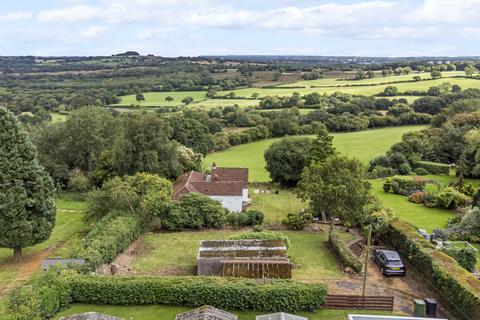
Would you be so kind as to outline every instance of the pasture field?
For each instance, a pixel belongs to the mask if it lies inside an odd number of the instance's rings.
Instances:
[[[138,105],[148,107],[151,106],[176,106],[183,105],[181,100],[186,97],[192,97],[195,103],[196,102],[207,99],[205,91],[177,91],[173,92],[149,92],[143,93],[145,100]],[[121,101],[117,104],[110,105],[113,107],[116,106],[122,106],[137,105],[137,103],[135,95],[128,95],[120,97]],[[164,99],[168,96],[172,97],[174,100],[169,102]]]
[[[407,75],[392,76],[382,77],[380,73],[375,76],[377,77],[358,80],[353,79],[331,78],[325,78],[314,80],[298,81],[298,82],[281,85],[278,87],[306,86],[304,87],[319,86],[337,86],[360,85],[379,84],[392,82],[407,81],[412,81],[414,76],[418,76],[422,79],[431,79],[430,73],[423,72],[421,73],[414,73]],[[461,76],[465,76],[465,71],[450,71],[448,72],[442,72],[442,78],[448,78]]]
[[[303,109],[298,109],[300,115],[305,115],[317,109],[309,109],[301,108]],[[270,112],[277,111],[277,112],[285,110],[290,110],[287,108],[283,108],[285,109],[269,109],[257,110],[260,112]]]
[[[235,234],[241,233],[241,231],[221,231],[211,230],[209,231],[187,232],[174,232],[150,233],[145,236],[143,245],[132,265],[138,272],[151,274],[166,275],[190,275],[195,273],[196,257],[201,240],[221,240]],[[334,256],[324,244],[328,237],[327,226],[323,226],[323,230],[319,232],[297,231],[280,231],[291,239],[288,253],[295,265],[293,272],[293,280],[317,280],[342,278],[343,276]],[[353,240],[353,235],[344,231],[337,231],[345,240]]]
[[[386,152],[390,146],[399,141],[404,133],[425,128],[424,126],[402,126],[398,127],[377,129],[356,132],[342,133],[336,133],[332,134],[334,137],[333,141],[337,151],[345,155],[356,157],[365,163],[377,156]],[[224,151],[208,154],[204,160],[204,166],[209,167],[214,160],[219,166],[230,167],[245,167],[249,168],[249,179],[253,182],[264,182],[270,180],[268,173],[265,169],[264,151],[273,143],[280,140],[282,138],[273,138],[236,146]]]
[[[392,85],[398,88],[399,92],[404,92],[410,90],[426,91],[432,86],[437,86],[445,82],[449,82],[451,84],[458,84],[462,89],[473,88],[480,88],[480,78],[441,78],[432,80],[415,82],[407,82],[391,84],[355,86],[328,86],[316,88],[285,88],[280,87],[268,88],[248,88],[233,90],[238,97],[250,97],[254,93],[258,93],[260,97],[271,95],[286,96],[290,96],[293,92],[297,92],[303,95],[315,92],[322,94],[331,94],[335,92],[340,92],[349,94],[374,95],[378,94],[384,91],[385,87]],[[232,91],[223,91],[218,94],[227,94]]]
[[[221,107],[237,105],[242,108],[247,107],[255,107],[259,105],[259,100],[245,99],[209,99],[201,101],[195,102],[188,105],[189,108],[202,109],[209,110],[214,108]]]
[[[72,306],[56,315],[54,319],[58,319],[63,316],[77,314],[92,311],[107,314],[132,320],[170,320],[175,319],[176,314],[191,310],[194,308],[160,305],[138,306],[124,306],[102,305],[74,304]],[[394,314],[387,312],[352,310],[325,310],[314,312],[301,312],[297,314],[312,320],[345,320],[348,314],[392,315]],[[230,311],[237,315],[239,320],[254,320],[257,315],[267,314],[267,312],[241,311]]]

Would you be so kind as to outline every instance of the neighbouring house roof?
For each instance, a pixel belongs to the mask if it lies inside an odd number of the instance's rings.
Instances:
[[[69,267],[72,265],[84,265],[86,260],[82,259],[67,259],[51,258],[47,258],[42,261],[40,269],[45,270],[46,270],[56,266],[65,267]]]
[[[188,193],[195,192],[211,196],[241,196],[243,189],[248,187],[248,168],[227,168],[213,167],[210,175],[192,171],[182,174],[176,181],[173,186],[173,199],[178,199],[183,195]]]
[[[176,320],[236,320],[239,318],[235,315],[225,311],[208,305],[203,306],[193,310],[182,313],[176,315]]]
[[[256,316],[256,320],[308,320],[308,318],[299,316],[293,314],[281,312],[276,313],[268,314],[264,315]]]
[[[123,318],[115,317],[95,312],[86,312],[88,313],[77,314],[70,316],[61,317],[59,320],[124,320]]]

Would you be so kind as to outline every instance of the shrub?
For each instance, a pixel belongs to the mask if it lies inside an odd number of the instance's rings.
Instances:
[[[233,227],[236,228],[247,226],[248,222],[248,217],[246,213],[237,213],[233,212],[228,214],[227,213],[226,219],[227,223]]]
[[[246,213],[248,218],[247,221],[247,225],[252,226],[259,225],[263,224],[264,219],[264,215],[262,211],[256,210],[248,210]]]
[[[79,169],[74,169],[69,173],[69,177],[68,186],[69,190],[76,192],[84,192],[88,190],[90,186],[90,182],[88,177]]]
[[[441,190],[436,194],[437,200],[437,206],[441,208],[452,209],[465,206],[469,198],[465,195],[451,187],[448,187]]]
[[[69,287],[58,275],[58,270],[51,270],[44,273],[40,278],[25,286],[19,288],[12,293],[8,307],[11,319],[20,320],[35,320],[48,319],[52,317],[58,312],[66,307],[70,302],[70,292]]]
[[[409,164],[407,163],[401,163],[398,167],[398,173],[402,175],[407,175],[411,173],[411,168]]]
[[[442,296],[448,297],[448,300],[443,301],[444,305],[461,319],[478,319],[480,315],[480,284],[473,275],[461,267],[454,259],[443,253],[435,250],[434,246],[429,242],[421,237],[416,230],[405,222],[395,219],[385,231],[382,236],[384,240],[396,249],[410,265],[414,267],[416,271],[421,273],[427,282],[432,283]]]
[[[471,198],[474,197],[474,196],[476,192],[476,188],[471,184],[463,184],[461,185],[456,185],[455,188],[457,190],[463,194]]]
[[[222,206],[220,202],[198,193],[190,193],[181,197],[179,201],[171,206],[166,215],[162,219],[162,226],[169,230],[174,231],[186,229],[198,229],[202,227],[213,228],[220,228],[224,226],[226,221],[225,209]]]
[[[449,175],[450,171],[450,166],[447,164],[433,162],[425,161],[417,161],[416,164],[417,168],[422,168],[426,170],[431,174],[442,174]]]
[[[322,307],[327,291],[326,286],[322,284],[306,284],[285,280],[277,280],[269,282],[258,282],[253,279],[217,277],[111,277],[81,275],[69,279],[73,301],[80,303],[125,305],[168,304],[166,305],[197,307],[207,304],[220,308],[230,310],[250,310],[274,312],[276,311],[295,312],[302,310],[312,311]]]
[[[310,224],[312,219],[312,215],[308,213],[299,214],[293,213],[288,213],[286,218],[282,220],[282,223],[286,225],[289,229],[296,230],[302,230],[304,229],[306,225]]]
[[[390,191],[392,188],[392,179],[389,177],[387,177],[384,184],[383,183],[383,188],[384,192],[390,192]]]
[[[132,242],[138,238],[141,232],[141,225],[139,217],[131,214],[125,215],[120,215],[115,212],[112,212],[99,221],[95,226],[80,242],[80,246],[73,255],[74,257],[83,258],[87,261],[87,265],[89,269],[94,269],[104,263],[109,263],[113,261],[119,253],[123,252]]]
[[[392,189],[395,194],[407,195],[407,196],[415,192],[424,191],[426,180],[415,177],[407,177],[397,176],[392,179]]]
[[[419,167],[420,168],[416,168],[415,171],[416,174],[421,176],[424,175],[428,175],[429,173],[426,169]]]
[[[438,206],[438,199],[436,193],[428,192],[426,192],[423,197],[423,203],[426,207],[433,208]]]
[[[290,242],[288,237],[283,234],[277,232],[269,231],[262,231],[258,232],[252,231],[254,232],[246,232],[235,235],[229,237],[229,239],[234,240],[252,239],[265,240],[284,240],[287,248],[290,246]]]
[[[394,172],[392,168],[390,168],[379,166],[375,166],[370,173],[370,177],[373,178],[381,178],[390,176],[394,174]]]
[[[340,259],[343,265],[351,268],[357,272],[361,272],[363,267],[362,263],[358,257],[353,254],[347,246],[333,231],[329,232],[329,237],[328,241],[330,246],[335,253]]]
[[[420,191],[418,192],[412,193],[408,198],[409,201],[417,204],[421,204],[424,202],[424,198],[426,194],[425,192]]]
[[[476,266],[477,260],[477,255],[476,251],[470,248],[464,248],[462,249],[449,249],[445,250],[445,251],[448,255],[452,257],[464,268],[468,271],[470,272],[474,272]]]

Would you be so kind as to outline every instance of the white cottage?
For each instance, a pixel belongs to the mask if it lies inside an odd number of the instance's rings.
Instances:
[[[217,167],[214,161],[210,174],[205,174],[194,171],[187,172],[180,176],[173,185],[173,193],[172,198],[177,201],[182,195],[194,192],[203,194],[221,202],[224,208],[232,212],[242,212],[244,204],[248,203],[248,168],[235,168]]]

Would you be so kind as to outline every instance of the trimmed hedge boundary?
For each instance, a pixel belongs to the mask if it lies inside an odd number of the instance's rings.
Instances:
[[[305,311],[312,311],[323,306],[327,292],[326,286],[322,284],[306,284],[285,280],[277,280],[261,283],[252,279],[217,277],[117,277],[77,275],[68,279],[73,302],[95,304],[128,305],[163,304],[178,306],[198,307],[207,304],[216,307],[229,310],[251,310],[271,312],[280,311],[290,312]]]
[[[458,264],[454,259],[443,253],[436,250],[432,244],[421,237],[412,226],[407,223],[397,219],[391,223],[382,235],[385,241],[389,243],[419,272],[423,275],[426,281],[434,286],[443,297],[443,302],[448,309],[460,319],[480,319],[480,281]]]
[[[329,236],[328,241],[330,246],[335,253],[340,259],[343,265],[351,268],[358,273],[362,272],[363,265],[360,259],[354,255],[343,241],[333,232],[329,232]]]
[[[129,247],[131,243],[139,237],[142,231],[140,219],[138,216],[130,214],[119,215],[113,211],[100,220],[95,226],[80,242],[80,246],[72,256],[76,258],[84,258],[87,262],[87,267],[92,271],[102,264],[112,262],[118,255]]]
[[[442,174],[449,175],[450,171],[450,166],[447,164],[425,161],[418,161],[415,163],[417,168],[421,168],[426,170],[431,174]]]

